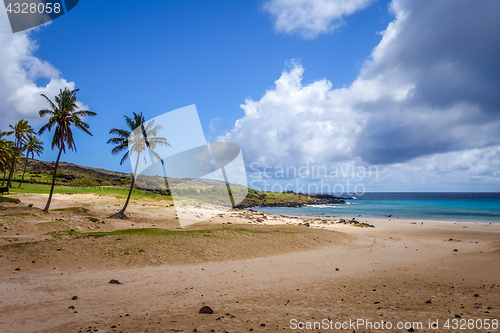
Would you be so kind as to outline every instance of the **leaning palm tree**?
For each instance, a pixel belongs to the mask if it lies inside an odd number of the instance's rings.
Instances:
[[[39,131],[39,135],[55,127],[51,148],[53,149],[57,147],[59,151],[55,165],[49,198],[43,211],[48,213],[53,193],[58,165],[62,151],[66,152],[66,147],[72,150],[76,151],[76,147],[73,136],[71,125],[79,129],[92,136],[92,134],[88,131],[89,125],[80,118],[88,116],[95,116],[96,113],[86,110],[77,110],[78,106],[76,105],[77,101],[75,94],[79,89],[70,90],[65,87],[55,98],[55,103],[50,100],[46,95],[41,94],[50,104],[52,110],[45,109],[39,111],[39,117],[50,116],[48,121]]]
[[[165,145],[170,146],[166,138],[161,137],[157,137],[158,132],[162,129],[161,125],[156,124],[156,126],[152,120],[145,124],[145,119],[141,112],[140,114],[133,113],[133,117],[132,119],[124,115],[128,128],[127,130],[112,128],[109,133],[118,136],[107,141],[108,144],[114,144],[115,146],[112,150],[112,154],[116,155],[126,150],[126,152],[120,162],[121,166],[131,154],[137,154],[137,159],[136,161],[129,193],[124,206],[119,212],[110,217],[113,218],[127,219],[125,212],[128,205],[135,182],[135,178],[139,161],[140,155],[148,149],[152,156],[161,161],[160,157],[154,150],[157,145]],[[140,128],[142,130],[136,130]]]
[[[21,154],[22,146],[22,141],[26,139],[29,135],[33,135],[35,132],[28,123],[27,120],[22,119],[17,122],[14,126],[10,125],[8,126],[13,130],[7,133],[7,135],[14,134],[14,141],[16,152],[16,156]],[[8,187],[12,186],[12,180],[14,172],[16,161],[12,156],[11,167],[7,184]]]
[[[43,151],[43,143],[37,139],[36,135],[30,135],[23,143],[23,148],[26,152],[26,161],[25,166],[19,186],[20,189],[21,187],[29,161],[29,156],[31,153],[32,157],[32,160],[34,160],[34,154],[36,153],[38,157]]]

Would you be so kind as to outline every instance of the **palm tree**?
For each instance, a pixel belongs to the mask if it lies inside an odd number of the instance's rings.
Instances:
[[[43,211],[48,213],[52,197],[59,160],[62,152],[66,152],[66,147],[72,150],[76,151],[76,147],[72,133],[71,126],[78,128],[92,136],[92,134],[88,131],[89,125],[80,118],[84,117],[97,115],[94,112],[86,110],[75,110],[79,107],[76,105],[77,99],[75,94],[79,89],[68,90],[66,87],[63,92],[61,89],[59,95],[55,96],[55,104],[45,95],[41,94],[50,104],[52,110],[45,109],[39,111],[40,118],[46,115],[50,116],[48,122],[40,129],[39,134],[49,131],[55,126],[51,147],[60,149],[56,162],[49,197],[46,205]]]
[[[14,142],[2,139],[0,141],[0,169],[4,174],[2,184],[3,187],[5,182],[5,177],[8,165],[14,160],[14,164],[20,164],[20,157],[21,153],[15,146]]]
[[[12,152],[13,142],[2,138],[8,134],[8,132],[2,131],[0,129],[0,171],[4,173],[3,177],[2,186],[4,185],[5,181],[6,172],[8,163],[11,161],[12,157]]]
[[[8,146],[8,142],[10,142],[2,138],[7,135],[7,132],[0,130],[0,170],[4,172],[4,182],[5,180],[5,172],[7,164],[11,157],[10,156]]]
[[[7,135],[14,134],[14,141],[16,152],[16,156],[21,154],[22,141],[26,139],[28,135],[34,134],[35,132],[28,123],[27,120],[22,119],[17,122],[14,126],[10,125],[8,126],[13,130],[7,133]],[[7,184],[8,187],[12,186],[12,180],[14,172],[16,160],[13,155],[11,163],[11,167]]]
[[[115,146],[112,150],[112,154],[116,155],[126,150],[126,152],[120,162],[120,166],[124,163],[130,155],[130,153],[135,153],[137,156],[131,184],[128,196],[124,206],[119,212],[111,216],[110,218],[114,218],[127,219],[125,212],[129,202],[135,181],[135,178],[139,161],[140,155],[149,148],[150,153],[157,159],[161,161],[161,157],[154,151],[155,147],[159,145],[165,145],[170,146],[166,138],[156,136],[163,126],[154,123],[154,121],[145,122],[145,119],[142,113],[138,114],[134,113],[132,119],[124,115],[128,129],[126,130],[112,128],[109,133],[118,136],[107,141],[108,144],[114,144]],[[136,131],[139,127],[143,130]]]
[[[29,135],[26,141],[25,139],[23,143],[23,148],[26,152],[26,161],[25,166],[19,186],[19,188],[20,188],[24,179],[24,177],[29,161],[29,156],[31,153],[33,161],[34,159],[34,154],[36,153],[38,157],[43,151],[43,143],[37,139],[36,135]]]

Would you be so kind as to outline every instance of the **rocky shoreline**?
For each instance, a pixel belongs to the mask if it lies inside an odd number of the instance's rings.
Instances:
[[[345,198],[341,198],[330,195],[316,194],[312,194],[308,196],[309,200],[306,202],[289,201],[283,202],[266,202],[265,199],[261,202],[251,201],[246,199],[234,208],[247,209],[245,208],[264,207],[285,207],[296,208],[303,207],[307,205],[312,205],[335,204],[346,204]]]

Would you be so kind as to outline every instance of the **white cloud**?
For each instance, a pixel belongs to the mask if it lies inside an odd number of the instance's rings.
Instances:
[[[222,121],[220,117],[215,117],[215,118],[210,120],[209,127],[210,132],[216,132],[218,128],[218,127],[221,123],[221,121]]]
[[[233,130],[222,139],[238,143],[244,148],[245,157],[265,164],[294,163],[294,159],[299,156],[303,160],[345,159],[349,157],[352,146],[352,139],[360,129],[357,117],[342,100],[341,96],[343,92],[338,90],[333,90],[330,82],[326,80],[317,81],[309,85],[302,85],[303,66],[291,61],[288,71],[283,72],[281,78],[275,82],[277,88],[267,91],[260,101],[247,100],[241,107],[245,112],[245,116],[237,121]]]
[[[500,24],[494,14],[500,10],[500,2],[485,2],[471,7],[467,1],[450,1],[428,2],[405,0],[393,0],[392,7],[396,17],[383,33],[383,38],[363,67],[358,77],[349,87],[332,90],[332,84],[324,79],[305,85],[301,81],[304,70],[300,64],[292,63],[275,83],[275,87],[267,91],[259,101],[248,100],[241,106],[245,113],[230,132],[218,139],[238,143],[242,148],[247,163],[258,162],[271,165],[304,165],[308,162],[320,164],[339,163],[351,160],[358,164],[379,166],[384,176],[383,183],[411,187],[428,186],[442,182],[468,187],[478,183],[499,185],[500,117],[500,64]],[[382,178],[372,183],[382,182]]]
[[[342,24],[342,17],[349,15],[368,6],[374,0],[270,0],[264,4],[264,10],[270,13],[275,20],[275,27],[278,32],[282,32],[290,34],[298,34],[307,39],[312,39],[321,34],[331,32],[340,25]]]
[[[49,108],[48,104],[40,94],[45,94],[51,98],[59,93],[59,90],[65,88],[74,89],[76,83],[70,82],[61,77],[59,70],[46,61],[36,58],[34,53],[38,47],[37,43],[31,38],[30,32],[20,32],[13,34],[11,30],[6,12],[0,11],[0,50],[0,129],[6,130],[9,125],[22,118],[29,120],[31,124],[35,126],[43,122],[38,115],[38,110]],[[36,81],[41,78],[48,79],[49,83],[44,86],[37,86]],[[86,108],[84,104],[79,104],[81,108]]]

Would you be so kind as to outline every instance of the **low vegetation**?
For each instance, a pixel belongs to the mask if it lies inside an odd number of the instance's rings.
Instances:
[[[10,198],[6,196],[0,196],[0,203],[2,202],[17,203],[17,204],[20,203],[20,200],[15,198]]]
[[[151,228],[118,230],[107,232],[83,232],[64,230],[50,232],[50,239],[43,241],[0,245],[0,253],[23,269],[24,265],[31,265],[32,261],[43,261],[47,267],[66,265],[73,266],[83,266],[91,262],[93,266],[101,264],[107,268],[110,264],[119,265],[147,266],[166,264],[182,264],[235,259],[252,258],[295,251],[312,250],[329,244],[340,239],[339,233],[285,225],[277,226],[234,225],[213,225],[203,224],[184,231]],[[27,258],[25,263],[20,257]],[[17,250],[21,247],[22,251]]]

